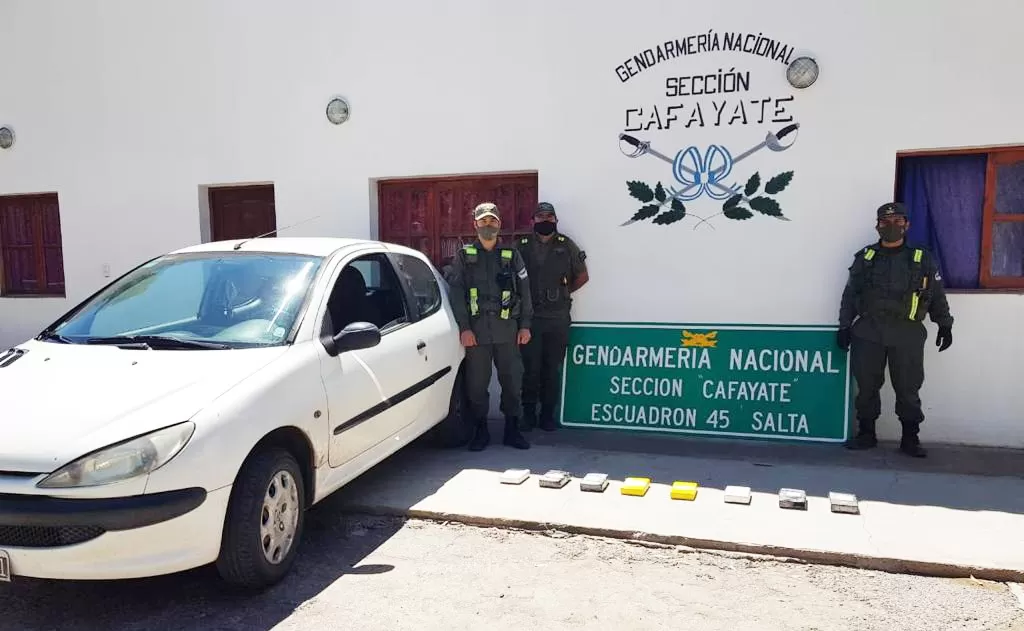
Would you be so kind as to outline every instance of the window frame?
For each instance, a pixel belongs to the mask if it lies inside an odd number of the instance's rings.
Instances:
[[[66,275],[63,247],[63,230],[59,194],[53,191],[47,192],[6,195],[0,196],[0,201],[21,200],[29,205],[28,212],[32,238],[31,247],[37,278],[38,290],[12,290],[4,258],[4,251],[8,248],[0,221],[0,298],[67,298]],[[51,291],[49,287],[49,277],[46,259],[46,246],[43,239],[44,225],[44,217],[42,212],[34,205],[52,203],[57,206],[57,230],[60,243],[59,247],[61,271],[60,276],[60,289]]]
[[[445,288],[441,284],[435,269],[429,261],[408,253],[398,252],[389,252],[389,257],[403,287],[406,301],[409,310],[415,314],[414,321],[419,322],[435,315],[443,309]],[[402,261],[407,258],[414,260],[423,265],[430,274],[431,279],[437,292],[437,303],[429,310],[420,314],[418,299],[411,281],[401,273],[403,268]]]
[[[996,213],[994,206],[995,200],[996,168],[1002,161],[1015,162],[1024,160],[1024,145],[1000,145],[989,146],[903,151],[897,151],[894,188],[894,199],[898,192],[900,178],[901,160],[905,158],[953,156],[958,155],[986,155],[985,187],[982,208],[982,237],[980,245],[978,289],[965,289],[947,288],[947,293],[1024,293],[1024,277],[1000,277],[991,275],[991,267],[993,232],[992,228],[995,223],[1007,223],[1024,222],[1024,213]]]
[[[1013,150],[1008,149],[996,152],[989,152],[987,156],[985,194],[983,210],[982,243],[979,283],[984,289],[1011,289],[1024,291],[1024,275],[1019,277],[1005,276],[992,276],[991,265],[994,225],[998,223],[1013,223],[1024,222],[1024,213],[996,213],[995,204],[996,170],[1000,165],[1016,162],[1024,162],[1024,146]]]
[[[417,310],[410,305],[408,290],[404,281],[396,268],[389,251],[374,249],[372,250],[361,250],[342,260],[333,271],[326,287],[318,329],[318,337],[330,336],[334,323],[330,319],[330,300],[334,290],[345,268],[367,259],[371,262],[375,260],[382,265],[387,265],[400,293],[401,303],[405,313],[405,320],[379,329],[382,340],[389,334],[402,329],[418,321],[416,317]],[[381,275],[387,275],[386,271],[382,268]],[[367,289],[372,288],[367,282]],[[331,327],[327,327],[330,321]]]

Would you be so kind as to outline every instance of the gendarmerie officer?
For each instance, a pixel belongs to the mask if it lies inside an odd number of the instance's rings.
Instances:
[[[917,457],[926,457],[926,452],[919,442],[919,428],[924,419],[919,392],[924,380],[923,359],[927,332],[923,322],[925,315],[938,325],[936,345],[941,353],[951,345],[953,321],[938,266],[928,250],[906,244],[906,234],[910,225],[905,206],[900,203],[886,203],[877,210],[876,228],[880,236],[879,241],[860,250],[855,255],[841,301],[837,342],[842,349],[851,349],[851,364],[858,391],[855,404],[859,432],[846,445],[852,449],[867,449],[877,446],[875,423],[881,412],[880,392],[888,365],[896,398],[895,410],[902,426],[901,452]]]
[[[527,431],[537,425],[537,403],[540,402],[540,428],[550,432],[556,429],[555,411],[560,390],[559,373],[567,348],[571,323],[572,294],[590,280],[585,262],[586,255],[573,240],[557,229],[558,219],[552,204],[545,202],[539,204],[534,214],[533,236],[522,237],[516,245],[524,261],[529,274],[533,305],[533,313],[530,342],[523,348],[524,372],[522,397],[524,410],[522,428]]]
[[[469,445],[469,450],[478,451],[485,449],[490,439],[486,421],[489,408],[488,388],[492,372],[492,361],[497,370],[501,394],[501,410],[505,417],[503,443],[522,450],[530,447],[517,426],[522,415],[521,388],[523,368],[519,346],[529,342],[532,313],[528,272],[518,251],[511,247],[498,245],[497,240],[501,224],[499,212],[494,203],[482,203],[473,211],[478,240],[458,251],[452,261],[448,282],[452,306],[466,353],[465,381],[474,433]]]

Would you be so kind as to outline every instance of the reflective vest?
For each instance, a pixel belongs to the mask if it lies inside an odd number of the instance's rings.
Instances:
[[[922,321],[926,313],[926,308],[922,308],[922,303],[926,304],[928,300],[928,276],[924,274],[922,265],[924,252],[922,249],[914,249],[912,258],[913,264],[911,272],[911,289],[909,305],[900,305],[900,311],[904,312],[909,320]],[[870,246],[865,248],[863,254],[866,270],[870,271],[873,265],[873,261],[877,253],[876,249]]]
[[[511,315],[513,300],[514,275],[512,267],[514,252],[511,248],[499,248],[502,273],[499,279],[481,279],[480,273],[476,267],[479,261],[479,252],[475,245],[467,245],[463,247],[464,258],[466,265],[469,296],[468,297],[470,317],[478,317],[481,312],[481,290],[479,285],[488,280],[498,284],[500,292],[500,309],[498,314],[501,319],[509,319]]]

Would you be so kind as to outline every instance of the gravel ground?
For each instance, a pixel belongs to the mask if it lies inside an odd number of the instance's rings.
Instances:
[[[0,589],[0,630],[81,629],[137,630],[170,629],[273,631],[344,629],[397,631],[403,629],[615,630],[811,630],[902,631],[954,629],[1024,631],[1024,610],[1005,584],[966,580],[936,579],[802,564],[774,559],[705,553],[674,547],[654,546],[560,533],[531,533],[417,521],[348,516],[326,506],[311,512],[305,545],[292,574],[284,583],[259,596],[237,594],[223,588],[210,568],[156,579],[102,583],[64,583],[21,579]]]

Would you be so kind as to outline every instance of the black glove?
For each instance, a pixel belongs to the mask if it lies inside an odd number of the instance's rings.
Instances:
[[[940,327],[937,334],[936,343],[940,353],[950,347],[952,343],[952,336],[951,327]]]
[[[836,340],[838,347],[844,351],[849,350],[851,343],[852,336],[850,328],[846,327],[838,329]]]

